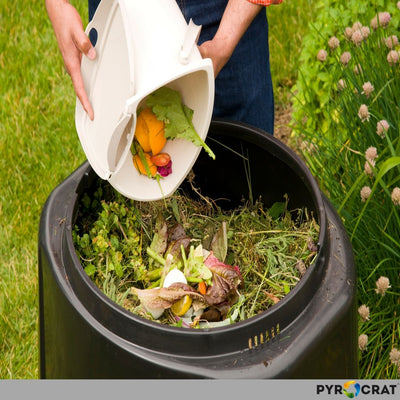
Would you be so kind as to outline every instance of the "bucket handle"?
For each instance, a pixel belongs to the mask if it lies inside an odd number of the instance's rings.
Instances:
[[[136,125],[136,114],[128,113],[124,112],[120,118],[112,134],[109,142],[107,154],[108,164],[110,169],[107,174],[108,175],[106,179],[110,179],[112,175],[118,171],[122,165],[126,157],[133,139],[134,134],[133,131]]]
[[[191,51],[192,53],[193,46],[197,45],[200,34],[201,29],[202,25],[197,25],[190,19],[181,48],[180,52],[179,57],[180,62],[185,65],[189,63],[190,57]]]

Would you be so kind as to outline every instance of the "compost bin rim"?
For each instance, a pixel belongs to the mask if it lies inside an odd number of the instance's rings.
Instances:
[[[320,228],[318,245],[319,249],[315,262],[307,270],[305,274],[291,291],[280,301],[259,315],[254,316],[246,320],[222,327],[201,329],[187,329],[163,325],[135,315],[119,305],[106,296],[93,282],[85,272],[76,254],[72,239],[71,230],[67,229],[65,238],[69,247],[74,265],[80,266],[76,270],[85,284],[96,298],[105,303],[114,312],[143,327],[152,328],[157,328],[157,331],[164,333],[172,333],[186,336],[201,335],[214,335],[220,333],[225,334],[229,332],[255,325],[261,320],[263,320],[272,314],[279,312],[283,308],[303,289],[305,285],[310,284],[310,280],[318,274],[323,258],[321,243],[325,243],[326,217],[322,197],[318,187],[313,177],[301,159],[293,152],[288,153],[288,148],[277,139],[269,135],[267,137],[265,132],[246,124],[227,121],[219,119],[212,122],[211,127],[224,128],[225,130],[228,125],[237,129],[246,128],[261,137],[263,142],[267,139],[284,154],[284,162],[291,158],[295,158],[295,160],[291,160],[290,164],[297,162],[296,167],[301,166],[301,170],[307,179],[307,186],[314,200],[319,219]],[[89,180],[93,180],[97,177],[90,165],[86,162],[88,164],[83,178],[77,182],[75,193],[76,200],[80,197],[83,186],[90,186]],[[76,213],[77,202],[75,202],[73,207],[69,209],[68,219],[72,222],[73,217]],[[287,328],[295,319],[297,316],[290,320],[283,329]],[[82,301],[81,297],[74,289],[75,294],[80,301]],[[274,329],[277,325],[271,325],[270,328]],[[262,142],[259,137],[255,142]],[[73,290],[75,285],[70,281]]]

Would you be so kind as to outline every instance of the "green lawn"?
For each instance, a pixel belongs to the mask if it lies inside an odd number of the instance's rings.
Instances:
[[[285,0],[281,5],[274,5],[267,8],[269,27],[270,57],[272,77],[274,86],[276,104],[280,107],[285,107],[291,96],[290,89],[296,82],[298,76],[299,62],[302,40],[308,29],[309,24],[313,19],[317,11],[318,3],[301,0],[296,2]]]
[[[49,21],[42,1],[29,3],[19,0],[14,3],[0,1],[0,127],[1,147],[0,232],[1,241],[0,292],[0,377],[17,379],[38,378],[38,297],[37,258],[38,226],[41,210],[51,190],[85,160],[74,127],[74,95],[71,84],[63,66]],[[86,3],[81,1],[81,7]]]
[[[34,379],[38,377],[38,300],[37,259],[38,225],[42,208],[52,189],[61,182],[85,160],[75,129],[74,118],[75,96],[68,76],[65,72],[43,1],[29,2],[18,0],[12,2],[0,1],[0,146],[1,151],[0,172],[2,184],[0,190],[0,235],[1,239],[0,268],[0,379]],[[312,13],[308,2],[302,0],[298,2],[288,2],[270,8],[271,48],[272,68],[279,101],[285,101],[286,87],[294,83],[296,76],[296,62],[300,49],[301,38]],[[86,0],[72,2],[80,11],[84,21],[87,20]],[[281,20],[286,21],[284,29]]]

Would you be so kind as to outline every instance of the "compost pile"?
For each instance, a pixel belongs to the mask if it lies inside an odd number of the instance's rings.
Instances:
[[[141,202],[130,200],[122,196],[106,183],[100,182],[94,192],[83,194],[72,234],[77,254],[87,274],[105,295],[131,312],[145,318],[173,326],[197,328],[210,328],[226,325],[246,319],[266,310],[290,292],[314,261],[317,254],[318,224],[306,209],[288,211],[287,200],[266,209],[260,200],[252,204],[245,202],[235,209],[222,209],[216,201],[202,196],[194,199],[179,191],[169,198],[154,202]]]

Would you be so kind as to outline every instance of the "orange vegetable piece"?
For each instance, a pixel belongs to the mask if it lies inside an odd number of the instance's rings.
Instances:
[[[207,290],[207,287],[204,281],[200,282],[199,281],[198,287],[198,291],[203,295],[205,295]]]
[[[144,109],[141,113],[147,125],[149,138],[149,143],[151,150],[152,154],[155,155],[161,152],[166,143],[167,139],[165,137],[165,125],[163,121],[159,121],[156,116],[149,107]]]
[[[160,130],[156,131],[156,130],[152,131],[150,130],[149,138],[149,142],[151,150],[154,156],[161,152],[164,147],[166,143],[167,139],[165,138],[164,127]]]
[[[170,155],[167,153],[159,153],[157,154],[152,156],[151,159],[151,160],[156,166],[161,167],[168,165],[171,159]]]
[[[138,154],[137,154],[133,156],[133,161],[134,165],[138,171],[142,174],[148,176],[146,168]],[[151,176],[155,176],[157,172],[157,166],[151,161],[151,157],[148,153],[144,153],[145,161],[146,161],[150,171]]]
[[[145,152],[152,152],[153,155],[159,154],[165,145],[167,140],[165,137],[165,125],[163,121],[159,121],[156,116],[152,111],[150,107],[145,107],[140,113],[137,119],[137,123],[135,131],[135,136],[137,140],[142,147]]]
[[[146,121],[146,117],[143,111],[139,114],[136,124],[135,132],[134,136],[145,152],[150,152],[151,150],[150,144],[149,141],[149,131],[148,126]]]

